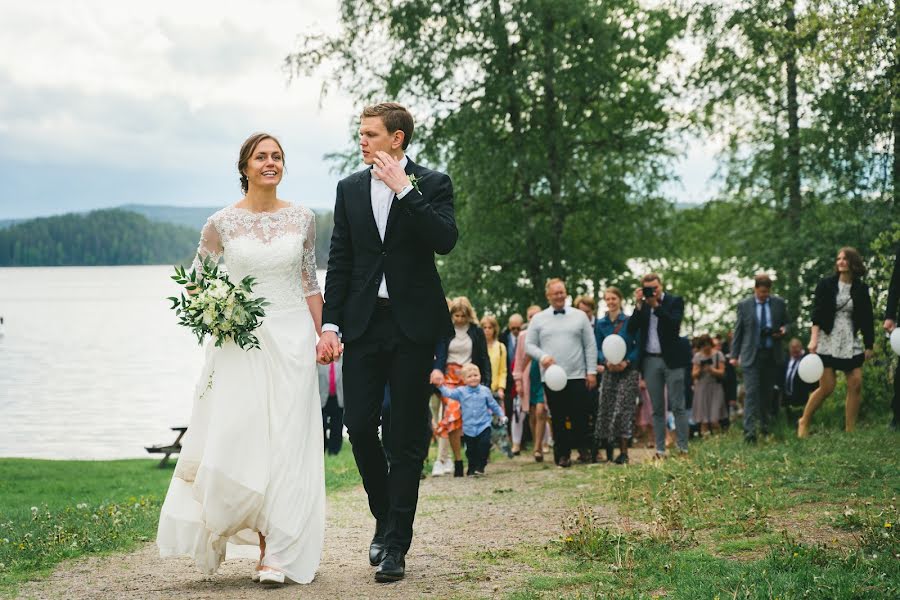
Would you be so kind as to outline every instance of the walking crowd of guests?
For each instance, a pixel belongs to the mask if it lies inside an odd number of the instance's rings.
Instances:
[[[855,249],[846,246],[837,253],[834,273],[821,279],[815,291],[807,349],[792,331],[790,308],[784,299],[773,294],[773,280],[766,274],[755,275],[752,294],[738,302],[733,331],[719,335],[682,336],[685,300],[665,288],[662,275],[650,272],[641,278],[633,294],[633,310],[628,314],[625,294],[615,286],[602,291],[605,313],[600,315],[592,296],[578,296],[570,303],[565,281],[553,278],[545,284],[547,307],[528,306],[525,317],[513,313],[502,331],[496,317],[487,313],[479,320],[470,301],[463,296],[447,300],[455,335],[438,343],[430,379],[434,392],[431,402],[433,430],[438,449],[431,475],[484,476],[494,429],[506,428],[512,454],[519,455],[530,440],[534,460],[541,463],[550,452],[556,465],[563,468],[590,462],[629,463],[629,447],[646,444],[660,460],[673,452],[687,455],[690,435],[706,436],[729,428],[740,413],[739,398],[743,397],[743,436],[749,444],[770,433],[781,408],[801,438],[808,436],[814,414],[834,391],[837,371],[845,372],[847,384],[845,430],[854,430],[861,400],[863,362],[871,358],[875,335],[875,316],[863,259]],[[321,366],[320,377],[326,452],[340,451],[341,365]],[[888,294],[884,330],[890,334],[896,326],[900,301],[900,256],[899,252]],[[809,383],[800,378],[800,361],[809,353],[818,353],[824,368],[820,381]],[[604,354],[604,339],[618,335],[625,346],[623,357],[612,360]],[[900,365],[895,372],[892,429],[896,430],[900,412]],[[545,376],[554,364],[565,372],[564,385],[549,386]],[[463,445],[469,468],[463,468]]]

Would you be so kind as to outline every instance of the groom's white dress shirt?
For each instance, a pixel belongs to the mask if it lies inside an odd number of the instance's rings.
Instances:
[[[380,238],[384,241],[389,214],[395,194],[382,180],[378,179],[376,174],[372,168],[371,172],[370,193],[373,212]],[[382,275],[377,296],[388,300],[389,296],[385,274]],[[335,324],[325,323],[322,328],[323,332],[328,331],[340,332],[339,328]],[[395,196],[398,198],[402,198],[413,189],[413,185],[408,185]],[[404,155],[399,162],[401,168],[405,169],[409,159]]]

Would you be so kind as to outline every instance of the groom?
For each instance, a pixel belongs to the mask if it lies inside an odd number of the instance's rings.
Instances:
[[[377,527],[368,554],[378,582],[391,582],[405,577],[405,555],[411,543],[420,476],[431,436],[428,402],[430,374],[437,338],[452,335],[452,326],[433,254],[449,254],[458,238],[454,215],[452,183],[447,175],[415,164],[404,153],[413,136],[413,119],[408,110],[396,103],[383,103],[363,109],[358,132],[363,161],[371,167],[341,180],[337,187],[333,229],[326,280],[323,334],[317,347],[318,361],[328,363],[341,355],[341,337],[345,348],[343,363],[345,408],[344,421]],[[391,407],[389,422],[382,424],[389,432],[386,453],[378,436],[385,385],[390,385]]]

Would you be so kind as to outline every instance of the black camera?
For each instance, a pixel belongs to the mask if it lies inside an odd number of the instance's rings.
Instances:
[[[706,359],[702,359],[699,364],[702,366],[712,366],[713,362],[714,362],[712,358],[708,358]]]
[[[654,296],[656,290],[655,286],[643,286],[642,289],[642,293],[644,298],[650,298]]]
[[[760,333],[761,337],[772,337],[772,336],[775,331],[773,328],[767,326],[760,328]]]

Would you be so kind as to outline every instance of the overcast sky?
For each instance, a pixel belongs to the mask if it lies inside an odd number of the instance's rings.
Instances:
[[[288,80],[281,64],[301,31],[332,31],[337,25],[337,0],[160,0],[140,3],[103,0],[0,0],[0,219],[32,217],[133,203],[216,206],[230,204],[241,197],[234,161],[241,143],[252,131],[267,131],[279,136],[285,148],[288,172],[279,190],[280,197],[316,208],[331,208],[338,177],[322,154],[348,148],[350,126],[358,109],[347,97],[333,91],[320,103],[321,80]],[[713,149],[698,142],[690,145],[677,169],[684,186],[672,189],[673,198],[681,202],[706,200],[712,192],[708,180],[714,171]]]

